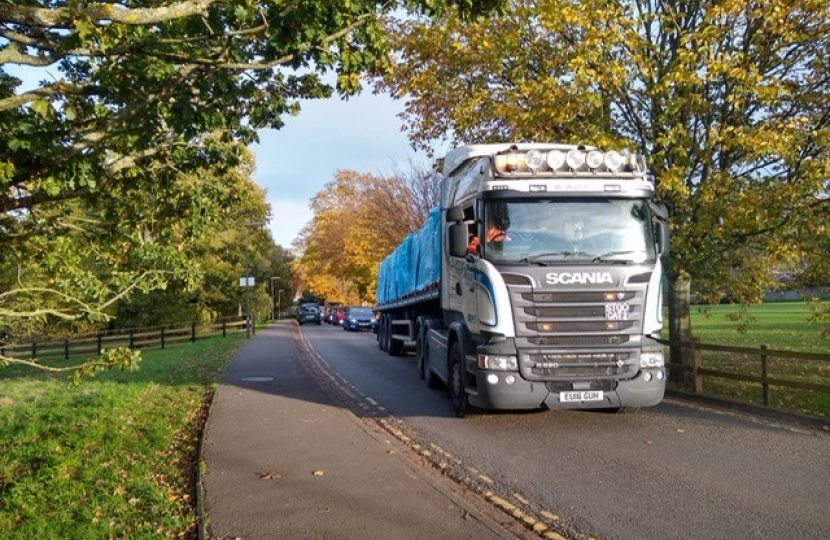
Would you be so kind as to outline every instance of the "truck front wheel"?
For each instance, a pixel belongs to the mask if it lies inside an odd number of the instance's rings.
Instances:
[[[464,375],[464,368],[460,345],[456,341],[450,350],[449,367],[448,391],[457,416],[463,418],[470,414],[472,408],[465,390]]]

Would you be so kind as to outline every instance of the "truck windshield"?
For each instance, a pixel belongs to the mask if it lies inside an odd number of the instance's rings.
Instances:
[[[645,200],[598,198],[597,199],[517,200],[498,199],[485,201],[483,256],[490,261],[546,265],[565,261],[582,263],[589,262],[611,264],[639,263],[656,258],[650,211]]]

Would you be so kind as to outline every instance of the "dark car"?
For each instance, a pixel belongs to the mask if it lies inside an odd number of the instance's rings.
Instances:
[[[304,323],[313,323],[320,325],[322,321],[320,312],[316,305],[302,305],[298,311],[297,319],[298,323],[301,327]]]
[[[368,307],[350,307],[345,310],[343,326],[345,331],[356,330],[369,330],[373,329],[376,320],[373,312]]]

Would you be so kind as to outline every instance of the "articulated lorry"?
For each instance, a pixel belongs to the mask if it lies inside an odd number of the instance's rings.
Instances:
[[[462,417],[475,408],[501,410],[544,408],[593,409],[626,412],[657,404],[663,399],[666,376],[662,345],[656,341],[662,329],[662,255],[669,249],[666,207],[653,202],[655,187],[643,156],[571,145],[531,143],[474,145],[456,148],[447,154],[436,180],[441,182],[441,205],[432,211],[423,228],[409,236],[380,266],[375,311],[379,313],[378,340],[380,348],[394,357],[414,348],[418,372],[431,388],[445,384],[457,414]]]

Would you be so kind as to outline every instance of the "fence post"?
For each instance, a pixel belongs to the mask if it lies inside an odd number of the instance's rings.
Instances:
[[[32,343],[31,354],[31,356],[32,360],[36,359],[37,355],[37,344],[34,340]]]
[[[64,341],[64,353],[65,359],[69,359],[70,358],[69,345],[69,338],[65,336]]]
[[[102,351],[102,336],[99,332],[99,334],[97,334],[97,356],[100,356]]]
[[[161,348],[164,349],[165,349],[165,328],[164,324],[161,328]]]
[[[134,330],[131,329],[129,335],[129,347],[131,350],[134,346]]]
[[[222,322],[222,332],[223,338],[226,338],[226,322],[224,319]]]
[[[762,386],[763,406],[769,406],[769,385],[767,381],[768,375],[768,357],[765,353],[761,355]],[[761,345],[761,349],[765,351],[769,348],[765,345]]]
[[[700,347],[699,347],[696,339],[692,339],[691,344],[691,352],[693,393],[703,393],[703,375],[699,373],[699,370],[702,366],[702,352]]]
[[[195,322],[191,324],[191,340],[192,342],[196,340],[196,324]]]

